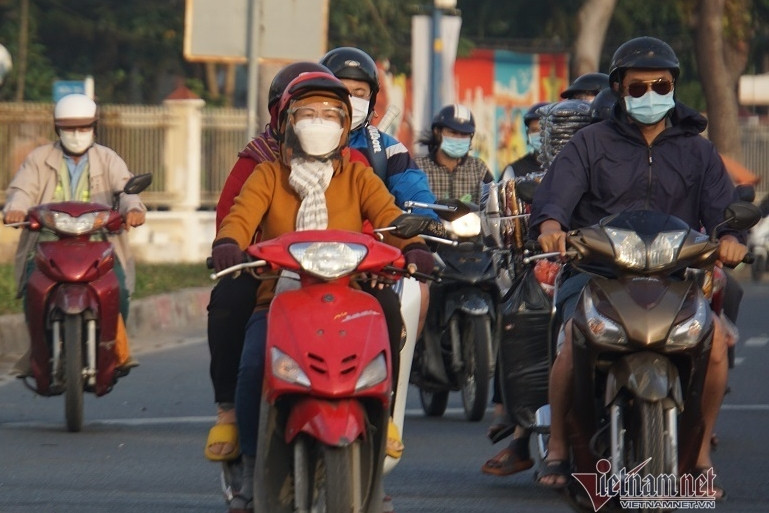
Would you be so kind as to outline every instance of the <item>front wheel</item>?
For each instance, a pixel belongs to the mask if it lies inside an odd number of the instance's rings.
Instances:
[[[463,319],[462,334],[462,345],[465,356],[465,376],[462,388],[462,398],[466,418],[470,421],[480,421],[484,416],[487,407],[491,375],[491,323],[488,317],[467,316]]]
[[[420,388],[420,400],[424,413],[429,417],[441,417],[445,412],[447,407],[449,396],[449,390],[434,391],[430,391]]]
[[[65,412],[67,428],[70,432],[80,432],[83,425],[83,401],[84,389],[82,343],[83,327],[81,315],[67,315],[64,322],[64,357],[66,386],[65,401]]]

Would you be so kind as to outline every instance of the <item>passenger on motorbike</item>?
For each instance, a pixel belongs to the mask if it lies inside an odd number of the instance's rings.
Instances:
[[[342,153],[348,138],[352,113],[347,89],[337,78],[325,73],[313,72],[300,75],[287,86],[279,102],[277,135],[280,151],[280,160],[258,164],[243,186],[231,210],[223,220],[212,248],[214,268],[218,271],[241,262],[244,250],[251,242],[257,227],[261,228],[263,241],[294,230],[330,228],[360,231],[366,218],[376,227],[387,226],[402,213],[382,182],[362,163],[353,163]],[[242,490],[230,506],[230,511],[239,511],[247,507],[253,495],[252,484],[265,355],[266,313],[274,293],[274,282],[265,282],[258,288],[256,308],[248,323],[236,390],[236,411],[244,469]],[[434,268],[432,254],[420,238],[402,240],[388,237],[388,241],[402,249],[410,269],[428,273]]]
[[[89,201],[112,205],[114,192],[123,190],[125,184],[133,175],[121,157],[111,149],[94,142],[98,118],[96,102],[84,94],[69,94],[60,99],[54,107],[54,128],[60,140],[38,147],[30,153],[9,184],[4,212],[4,224],[24,222],[30,207],[54,201]],[[127,234],[108,236],[117,257],[114,268],[120,284],[120,310],[124,323],[128,317],[130,296],[134,289],[135,281],[134,261],[130,251]],[[50,233],[24,230],[20,238],[15,258],[15,276],[18,286],[18,297],[24,297],[26,281],[34,268],[33,256],[38,242],[54,235]],[[120,203],[120,209],[125,219],[125,231],[144,224],[146,208],[137,195],[124,195]],[[131,355],[124,328],[118,331],[118,343],[126,356],[118,366],[118,370],[125,372],[139,364]],[[21,377],[30,375],[28,352],[18,362],[15,369]]]
[[[400,141],[371,124],[375,111],[377,97],[380,87],[376,63],[366,52],[354,47],[339,47],[331,50],[321,58],[320,63],[327,67],[348,89],[353,110],[349,143],[349,147],[362,152],[377,175],[383,180],[399,207],[404,208],[405,201],[414,201],[426,203],[435,203],[435,197],[428,184],[426,175],[412,159],[406,147]],[[427,313],[429,299],[429,289],[427,284],[420,283],[421,297],[417,337],[422,331]],[[437,220],[437,216],[431,209],[416,209],[412,211],[417,214],[430,216]],[[386,289],[381,293],[391,295],[391,291]]]
[[[698,136],[707,124],[702,116],[674,99],[674,90],[680,71],[678,59],[669,44],[653,37],[639,37],[626,42],[617,49],[611,61],[610,81],[619,98],[610,120],[593,124],[579,131],[557,156],[536,192],[531,223],[543,251],[565,253],[565,229],[592,225],[607,215],[631,209],[652,209],[678,216],[698,231],[702,225],[710,233],[723,219],[723,211],[733,200],[733,186],[712,143]],[[570,476],[565,421],[570,402],[569,388],[572,381],[572,354],[571,319],[579,293],[586,282],[587,274],[576,274],[564,282],[557,292],[557,310],[565,326],[561,334],[563,341],[551,371],[549,389],[551,428],[547,457],[538,473],[538,483],[550,487],[564,487]],[[710,439],[726,386],[727,363],[725,334],[717,318],[702,399],[705,430],[696,465],[697,469],[711,468]],[[719,260],[728,265],[739,263],[748,251],[737,234],[723,228],[720,233]],[[724,496],[720,488],[716,495]]]
[[[431,125],[431,132],[419,141],[428,147],[428,155],[417,157],[416,162],[424,171],[428,178],[430,187],[438,199],[455,199],[480,205],[483,185],[494,181],[494,177],[485,163],[480,159],[469,155],[472,139],[475,133],[475,123],[471,110],[464,105],[455,104],[444,106],[435,116]]]

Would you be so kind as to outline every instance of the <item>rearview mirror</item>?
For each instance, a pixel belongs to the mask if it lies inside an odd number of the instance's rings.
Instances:
[[[731,204],[725,210],[724,216],[727,226],[735,230],[746,230],[758,223],[762,216],[761,211],[756,205],[745,201],[739,201]]]

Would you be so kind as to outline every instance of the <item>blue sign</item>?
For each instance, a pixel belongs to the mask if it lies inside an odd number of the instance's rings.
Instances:
[[[53,102],[56,103],[63,97],[69,94],[86,94],[85,81],[81,80],[71,80],[67,81],[63,80],[58,80],[53,82]]]

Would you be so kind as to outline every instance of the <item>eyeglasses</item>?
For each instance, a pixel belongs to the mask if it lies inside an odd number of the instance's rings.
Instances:
[[[292,115],[294,122],[305,120],[314,120],[318,118],[327,121],[332,121],[342,125],[347,113],[342,109],[337,107],[328,107],[316,108],[307,106],[303,106],[288,110],[290,115]]]
[[[645,81],[641,81],[630,83],[627,87],[628,94],[635,98],[640,98],[648,91],[649,87],[656,93],[662,95],[668,94],[673,88],[673,82],[665,79],[657,79],[659,80]]]

